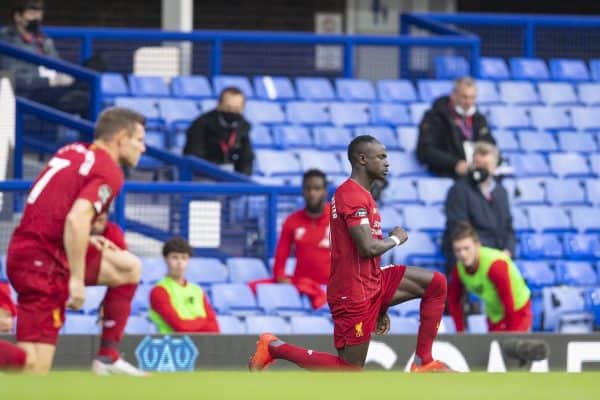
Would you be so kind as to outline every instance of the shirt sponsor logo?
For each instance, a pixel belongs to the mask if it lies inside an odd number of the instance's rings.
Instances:
[[[154,338],[147,336],[140,342],[135,351],[135,355],[137,359],[139,368],[145,371],[170,372],[183,371],[193,371],[198,355],[198,348],[188,336],[176,337],[167,336]]]

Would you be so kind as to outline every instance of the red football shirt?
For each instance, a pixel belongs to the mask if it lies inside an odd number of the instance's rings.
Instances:
[[[14,232],[9,247],[9,252],[36,248],[55,258],[64,269],[69,269],[63,242],[64,229],[66,217],[77,199],[85,199],[91,202],[97,214],[107,210],[114,197],[119,193],[124,181],[122,170],[106,151],[92,144],[75,143],[63,147],[53,156],[33,184],[28,194],[26,206],[21,220]]]
[[[275,279],[285,277],[285,263],[290,254],[292,245],[295,249],[296,263],[293,278],[308,278],[320,284],[326,284],[329,278],[331,261],[329,229],[330,217],[330,208],[327,204],[321,217],[314,218],[308,215],[305,209],[299,210],[288,216],[284,222],[279,240],[276,249],[273,271]]]
[[[353,179],[348,179],[336,190],[331,203],[331,273],[328,285],[328,302],[333,303],[340,301],[364,301],[374,297],[380,292],[381,280],[380,257],[362,259],[348,229],[361,224],[368,224],[371,229],[372,237],[379,240],[383,238],[381,226],[381,218],[374,200],[370,193]]]

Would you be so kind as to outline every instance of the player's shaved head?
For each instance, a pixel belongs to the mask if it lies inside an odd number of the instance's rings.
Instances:
[[[101,113],[97,121],[95,129],[95,139],[109,140],[117,133],[125,129],[131,137],[134,133],[137,124],[144,126],[145,122],[145,118],[141,114],[129,109],[116,107],[112,107],[105,110]]]
[[[361,135],[354,138],[351,142],[348,147],[348,159],[353,166],[357,163],[359,158],[360,154],[365,154],[367,150],[368,145],[374,143],[380,143],[376,138],[370,135]]]

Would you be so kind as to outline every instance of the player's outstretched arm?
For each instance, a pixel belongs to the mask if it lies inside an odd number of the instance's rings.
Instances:
[[[354,242],[358,249],[360,256],[364,258],[373,258],[381,255],[392,248],[405,242],[408,238],[406,231],[399,227],[394,228],[389,237],[382,240],[373,239],[371,232],[371,228],[369,224],[360,224],[349,229]]]

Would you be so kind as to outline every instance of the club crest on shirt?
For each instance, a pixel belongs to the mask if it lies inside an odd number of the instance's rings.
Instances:
[[[105,184],[102,184],[98,189],[98,197],[104,206],[105,205],[107,204],[108,200],[112,194],[112,191],[109,185]]]
[[[303,227],[297,227],[294,234],[295,240],[301,240],[304,236],[306,232],[306,229]]]
[[[362,208],[356,211],[354,215],[356,217],[367,217],[368,215],[368,211],[366,209]]]
[[[364,336],[363,327],[363,322],[358,322],[360,323],[355,324],[354,329],[355,327],[355,335],[357,338],[362,337]]]

